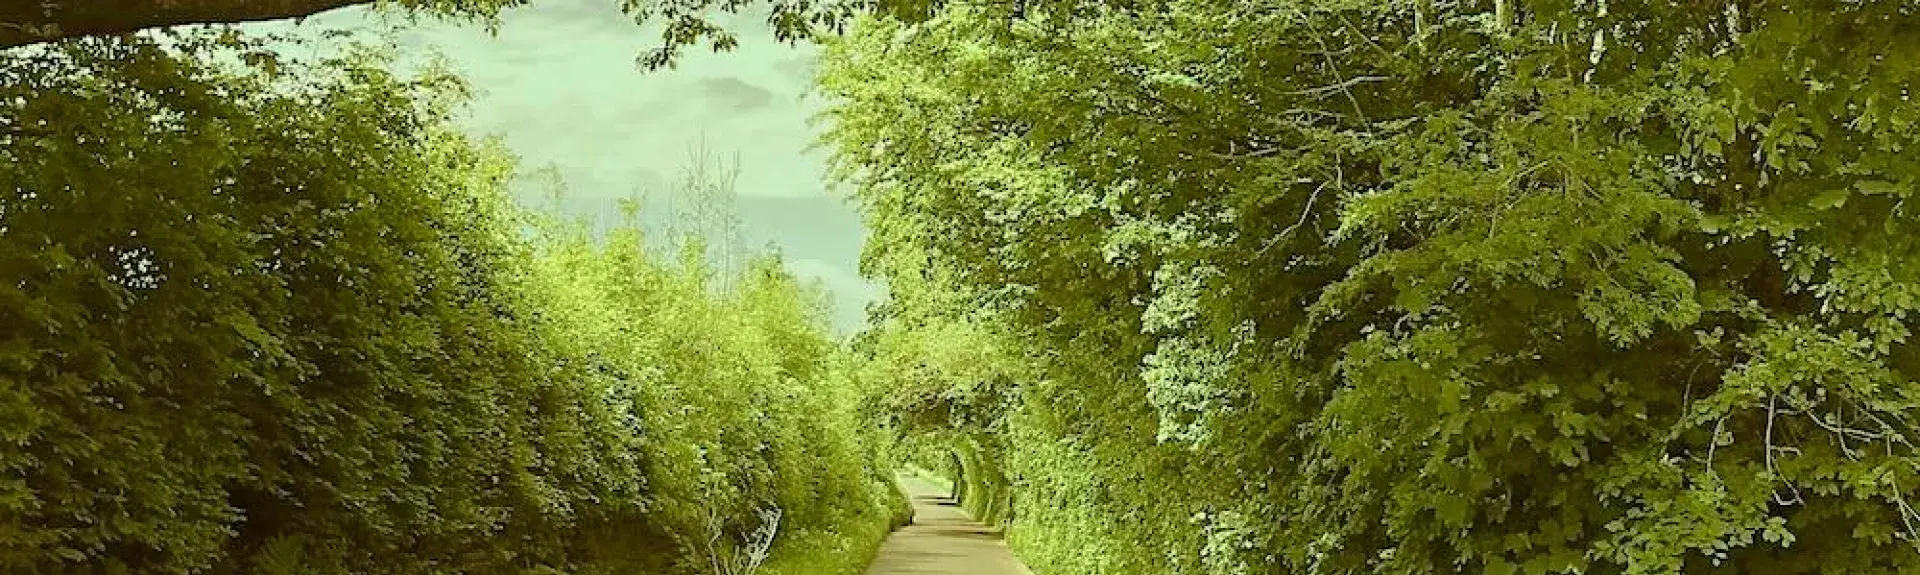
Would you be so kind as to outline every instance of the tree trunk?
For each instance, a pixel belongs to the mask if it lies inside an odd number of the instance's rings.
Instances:
[[[81,36],[127,33],[152,28],[192,24],[236,23],[302,17],[345,6],[371,3],[375,0],[0,0],[0,48],[4,48]]]

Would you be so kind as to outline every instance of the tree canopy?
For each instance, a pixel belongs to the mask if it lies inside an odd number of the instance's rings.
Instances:
[[[1873,2],[1750,2],[1183,0],[1144,7],[1089,2],[1032,10],[983,3],[952,6],[922,23],[869,17],[828,50],[821,85],[835,100],[826,137],[873,230],[865,265],[892,285],[936,293],[899,300],[900,315],[944,319],[888,325],[889,338],[947,343],[945,322],[971,323],[1005,342],[979,348],[980,362],[1022,348],[1004,412],[971,428],[1004,462],[1014,544],[1046,573],[1907,573],[1920,568],[1914,415],[1920,354],[1911,337],[1920,296],[1920,221],[1905,203],[1920,180],[1910,143],[1917,112],[1908,95],[1920,50],[1905,5]],[[907,377],[895,399],[962,394],[990,378],[965,372],[943,393]]]
[[[260,43],[237,34],[189,33],[168,44],[130,36],[68,40],[43,50],[0,53],[0,530],[0,572],[26,574],[397,574],[714,573],[715,565],[756,563],[768,574],[844,573],[860,567],[904,506],[850,403],[854,374],[824,325],[821,298],[767,255],[732,271],[714,270],[694,248],[678,259],[655,254],[632,223],[600,233],[520,207],[507,191],[514,160],[498,143],[469,138],[451,121],[468,87],[439,70],[399,76],[384,50],[360,47],[322,60],[265,57]]]

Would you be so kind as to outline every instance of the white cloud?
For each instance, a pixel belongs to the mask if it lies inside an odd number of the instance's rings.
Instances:
[[[865,305],[884,291],[856,275],[859,241],[864,234],[850,208],[827,198],[822,155],[804,152],[816,135],[806,121],[821,105],[817,99],[805,97],[814,49],[775,43],[756,16],[722,16],[718,20],[741,35],[741,46],[734,52],[716,55],[697,48],[686,53],[678,69],[643,72],[634,63],[635,58],[658,41],[658,26],[638,27],[609,0],[544,0],[504,14],[497,38],[476,25],[430,21],[398,28],[397,40],[422,54],[429,50],[441,52],[480,92],[466,120],[477,133],[499,133],[528,169],[555,164],[571,184],[567,203],[577,209],[617,214],[616,201],[639,189],[657,188],[681,171],[692,147],[704,137],[713,151],[729,153],[738,148],[742,171],[738,188],[745,204],[808,205],[809,210],[762,210],[751,214],[752,232],[796,258],[786,264],[800,277],[821,280],[835,300],[835,324],[845,330],[863,322]],[[363,8],[348,8],[319,15],[298,26],[284,21],[247,26],[267,31],[384,28],[386,20]]]

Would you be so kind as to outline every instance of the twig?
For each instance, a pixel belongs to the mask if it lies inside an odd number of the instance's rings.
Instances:
[[[1206,152],[1211,156],[1221,159],[1233,160],[1257,158],[1271,155],[1285,150],[1286,148],[1276,146],[1275,147],[1259,149],[1242,153],[1232,153]]]
[[[1784,482],[1792,493],[1794,498],[1791,502],[1780,497],[1777,491],[1773,491],[1771,495],[1776,503],[1783,505],[1791,505],[1804,502],[1800,492],[1792,482],[1783,478],[1776,468],[1773,453],[1775,449],[1772,442],[1774,423],[1777,416],[1777,402],[1779,395],[1776,393],[1769,397],[1768,408],[1768,415],[1763,443],[1765,465],[1773,479]]]
[[[1920,549],[1920,529],[1915,526],[1914,519],[1920,517],[1920,513],[1905,501],[1898,483],[1897,478],[1890,470],[1887,477],[1892,490],[1892,496],[1900,513],[1902,521],[1908,532],[1910,543]]]
[[[1384,81],[1392,78],[1382,76],[1359,76],[1333,84],[1287,92],[1291,95],[1301,95],[1321,97],[1336,91],[1346,92],[1349,88],[1363,83]],[[1351,98],[1351,92],[1347,93]]]
[[[1293,224],[1284,229],[1276,236],[1276,240],[1284,238],[1288,236],[1305,223],[1309,218],[1313,207],[1319,195],[1326,187],[1328,183],[1324,181],[1321,185],[1316,187],[1310,195],[1297,221]]]
[[[1363,123],[1371,123],[1358,100],[1348,88],[1356,84],[1353,79],[1332,85],[1347,96],[1357,115]],[[1322,51],[1330,51],[1331,49],[1321,34],[1306,14],[1295,7],[1293,11],[1312,35],[1315,42],[1321,47]],[[1336,59],[1329,56],[1323,58],[1336,77],[1346,76],[1338,66]]]

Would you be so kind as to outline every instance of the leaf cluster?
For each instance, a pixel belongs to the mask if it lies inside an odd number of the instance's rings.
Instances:
[[[899,313],[962,319],[995,309],[986,330],[1020,334],[1005,466],[1015,501],[1013,541],[1038,569],[1061,573],[1907,573],[1920,568],[1914,414],[1920,368],[1912,337],[1920,280],[1920,222],[1905,204],[1916,182],[1909,87],[1919,55],[1908,6],[1870,2],[1757,3],[1542,0],[1364,2],[1344,0],[1172,1],[1141,8],[1094,2],[1036,13],[988,3],[955,5],[922,22],[870,18],[827,51],[820,85],[835,100],[825,141],[869,220],[868,271],[932,294],[898,301]]]
[[[513,160],[497,143],[470,140],[451,121],[465,91],[458,79],[429,69],[418,77],[398,77],[379,49],[309,61],[250,57],[257,45],[231,34],[184,34],[171,43],[134,38],[84,40],[0,55],[0,482],[0,572],[190,574],[696,573],[707,563],[690,544],[714,518],[726,532],[751,532],[766,508],[783,517],[766,573],[844,572],[884,535],[897,495],[870,463],[875,445],[844,403],[852,380],[827,332],[819,299],[770,259],[759,260],[727,293],[706,289],[708,270],[649,257],[630,228],[601,239],[521,210],[508,192]]]

